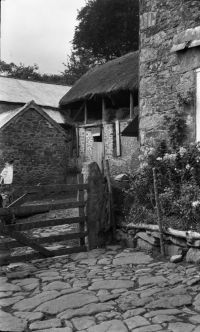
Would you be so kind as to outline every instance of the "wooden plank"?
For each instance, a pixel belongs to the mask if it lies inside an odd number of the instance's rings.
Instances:
[[[23,262],[27,261],[29,262],[32,260],[40,259],[44,259],[44,257],[39,253],[35,253],[35,252],[33,253],[26,254],[20,255],[10,256],[9,261],[9,263]],[[74,253],[84,252],[88,250],[87,249],[85,245],[84,247],[79,246],[78,247],[62,248],[54,250],[51,250],[52,256],[52,257],[66,255]]]
[[[16,192],[18,190],[22,190],[27,192],[30,194],[37,193],[41,193],[46,194],[44,193],[59,192],[69,192],[73,190],[77,190],[77,191],[82,188],[84,189],[88,189],[88,185],[86,184],[57,184],[53,185],[48,185],[30,186],[24,186],[26,187],[16,186],[15,188]]]
[[[87,234],[87,232],[77,232],[73,233],[68,233],[56,235],[52,235],[52,236],[38,238],[37,242],[41,244],[44,243],[51,243],[64,241],[76,239],[82,238],[86,236]]]
[[[51,252],[45,248],[41,246],[38,242],[37,240],[37,242],[31,238],[27,235],[23,235],[25,234],[18,232],[15,231],[11,232],[10,236],[19,242],[20,246],[26,246],[30,247],[39,252],[45,257],[49,257],[51,256]],[[9,247],[9,243],[7,242],[8,243],[8,247]]]
[[[34,214],[47,212],[51,210],[65,209],[76,208],[81,207],[79,206],[84,206],[86,202],[80,201],[71,201],[73,202],[59,203],[52,203],[37,205],[22,206],[14,208],[0,208],[0,216],[6,216],[11,215],[22,216]]]
[[[3,227],[0,223],[0,234],[2,230],[9,231],[13,231],[11,230],[20,231],[26,231],[32,229],[40,228],[51,227],[61,225],[70,224],[74,224],[78,223],[83,222],[85,221],[86,217],[76,217],[72,218],[52,219],[37,221],[31,222],[19,223],[12,225],[5,226]]]
[[[102,126],[102,120],[98,120],[92,123],[84,125],[86,124],[80,124],[79,127],[82,128],[87,128],[99,126]]]
[[[79,217],[83,218],[83,220],[84,221],[80,222],[79,227],[80,232],[83,233],[85,230],[85,218],[84,220],[85,214],[84,207],[79,207]],[[79,189],[78,194],[77,200],[80,201],[84,201],[84,190]],[[78,174],[77,179],[79,184],[83,184],[84,180],[83,179],[83,174]],[[85,237],[81,237],[80,240],[80,244],[81,246],[85,245]]]
[[[26,235],[22,235],[22,233],[16,232],[13,233],[20,233],[18,234],[28,238],[28,241],[24,240],[24,242],[22,241],[19,242],[20,238],[21,237],[15,238],[12,233],[12,237],[16,239],[17,241],[12,240],[4,241],[0,244],[0,248],[5,246],[9,248],[10,249],[18,248],[19,247],[23,247],[28,246],[26,247],[31,247],[34,249],[32,245],[30,245],[32,240],[33,244],[37,244],[36,245],[47,243],[59,242],[64,241],[76,239],[83,238],[87,235],[87,232],[66,233],[62,234],[49,236],[45,237],[35,238],[37,237],[31,237],[31,238]]]
[[[119,120],[116,120],[115,123],[116,139],[116,152],[117,156],[120,156],[121,154],[121,149],[120,134],[120,125]]]

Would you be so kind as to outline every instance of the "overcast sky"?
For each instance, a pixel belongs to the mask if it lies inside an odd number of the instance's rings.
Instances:
[[[34,63],[39,64],[40,72],[45,73],[58,73],[64,70],[63,62],[66,62],[67,54],[70,55],[71,46],[70,42],[73,37],[75,26],[77,23],[76,18],[77,14],[77,10],[82,8],[85,4],[85,0],[2,0],[2,60],[18,64],[21,62],[27,65],[33,65]]]

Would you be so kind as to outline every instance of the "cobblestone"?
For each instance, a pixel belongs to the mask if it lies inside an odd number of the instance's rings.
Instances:
[[[33,267],[29,277],[20,277],[13,279],[6,279],[6,270],[1,269],[0,286],[1,307],[0,318],[0,331],[17,332],[25,332],[29,331],[44,332],[136,332],[166,331],[173,332],[200,332],[200,282],[198,277],[200,273],[200,266],[182,262],[175,264],[168,263],[164,260],[154,258],[147,254],[133,249],[123,249],[118,246],[113,246],[106,249],[97,249],[89,252],[33,261],[30,265]],[[195,278],[195,283],[191,282]],[[176,282],[172,283],[175,278]]]

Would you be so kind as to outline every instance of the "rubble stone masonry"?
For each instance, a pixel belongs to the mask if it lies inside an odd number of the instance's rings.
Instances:
[[[188,128],[188,136],[190,140],[195,140],[195,104],[196,82],[196,74],[195,69],[200,68],[200,46],[189,48],[179,51],[171,52],[172,47],[177,40],[177,36],[181,34],[183,40],[187,40],[188,29],[191,29],[200,26],[200,0],[140,0],[140,135],[141,145],[153,138],[159,138],[166,135],[166,130],[165,115],[174,113],[176,109],[180,109],[187,120]]]
[[[132,170],[137,168],[138,164],[139,143],[136,137],[128,137],[120,135],[120,141],[121,155],[119,156],[116,155],[116,140],[115,123],[103,123],[102,134],[104,157],[109,160],[110,170],[112,176],[122,173],[129,172]],[[85,174],[87,171],[85,170],[90,162],[95,161],[93,153],[94,146],[92,145],[94,144],[91,127],[87,128],[81,127],[79,129],[79,151],[80,163],[83,168],[82,172]],[[127,121],[120,121],[120,133],[127,127],[128,123]]]
[[[0,132],[0,150],[1,170],[4,162],[10,159],[14,159],[14,185],[35,185],[39,183],[43,184],[62,183],[66,181],[68,161],[70,152],[70,144],[66,135],[60,131],[33,109],[29,109],[21,116],[19,116],[14,119],[4,128]]]

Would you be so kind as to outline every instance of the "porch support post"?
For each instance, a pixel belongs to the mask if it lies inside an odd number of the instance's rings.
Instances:
[[[88,123],[87,122],[88,117],[87,106],[87,101],[85,101],[84,110],[84,124]]]
[[[134,93],[130,92],[130,119],[133,119],[134,109],[134,99],[133,94]]]
[[[102,122],[105,122],[106,120],[106,104],[105,99],[106,98],[102,97]]]

